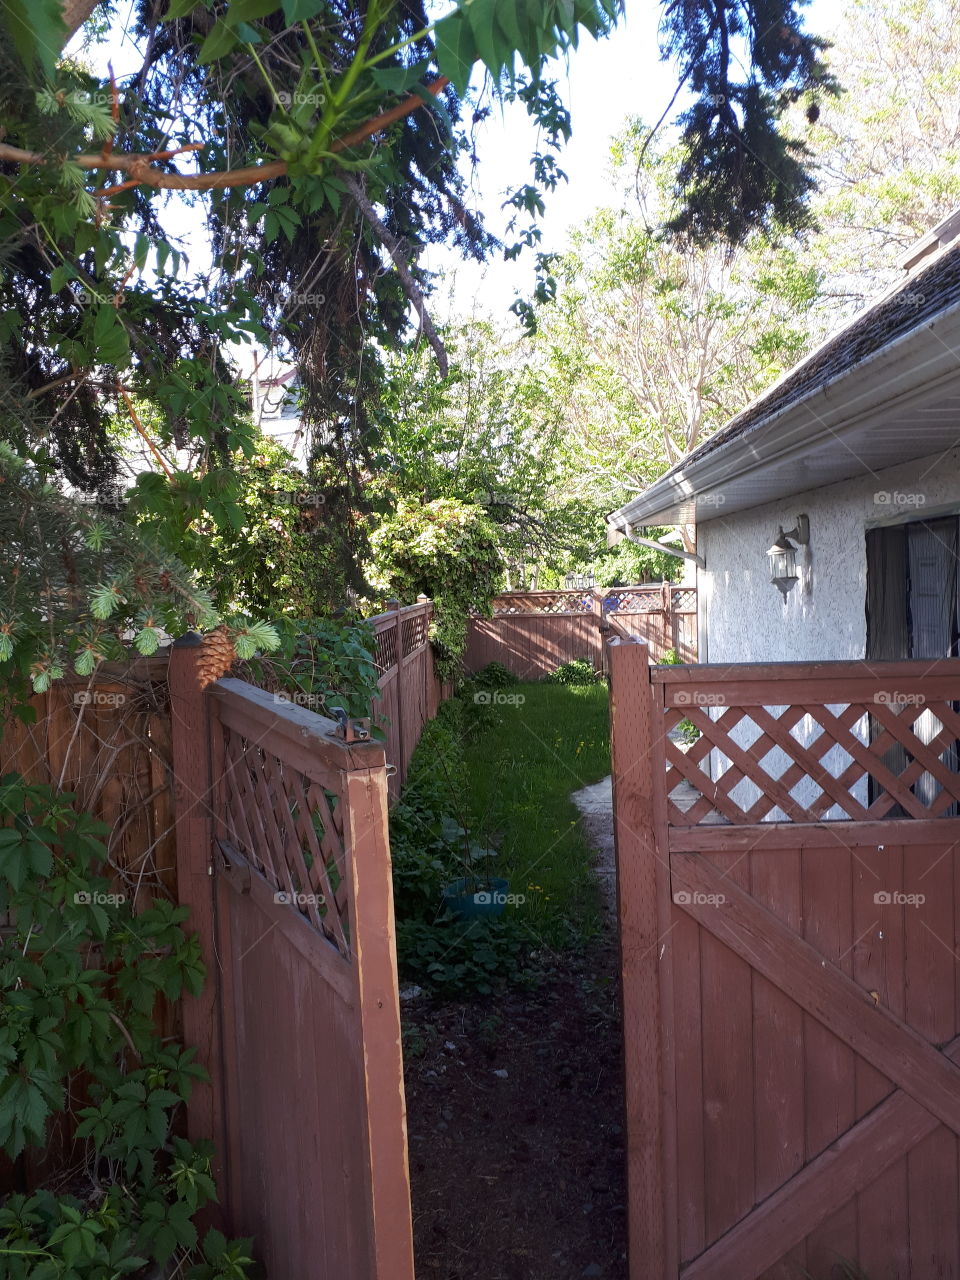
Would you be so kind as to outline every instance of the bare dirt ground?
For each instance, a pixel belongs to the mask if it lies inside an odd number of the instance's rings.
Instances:
[[[552,959],[544,983],[532,991],[514,989],[486,1001],[435,1004],[422,997],[404,1001],[407,1103],[418,1280],[624,1280],[626,1268],[621,1039],[617,989],[617,957],[611,912],[605,935],[579,952]],[[601,845],[598,870],[602,884],[612,860],[588,826],[591,843]],[[602,809],[602,782],[597,797],[598,822]]]

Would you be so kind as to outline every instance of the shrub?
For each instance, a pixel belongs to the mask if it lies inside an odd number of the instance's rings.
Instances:
[[[106,874],[105,825],[69,807],[73,798],[10,776],[0,780],[0,913],[10,911],[16,924],[0,938],[4,1015],[0,1030],[0,1147],[14,1159],[28,1146],[44,1144],[50,1120],[71,1114],[82,1158],[49,1174],[53,1187],[8,1197],[0,1210],[0,1251],[7,1280],[106,1280],[140,1271],[148,1265],[195,1280],[237,1279],[247,1275],[249,1244],[208,1231],[201,1246],[193,1217],[215,1197],[209,1143],[190,1143],[177,1135],[183,1107],[195,1082],[206,1078],[192,1051],[157,1036],[153,1015],[160,996],[175,1002],[184,991],[197,995],[205,978],[197,939],[183,934],[187,910],[160,899],[136,913]]]
[[[470,683],[479,688],[505,688],[519,683],[519,679],[502,664],[495,661],[489,663],[470,678]]]
[[[586,685],[600,682],[603,678],[601,673],[596,671],[590,662],[580,659],[574,659],[559,666],[545,678],[552,682],[565,685]]]
[[[527,929],[511,919],[478,919],[463,923],[452,918],[443,907],[443,887],[496,854],[470,829],[477,826],[463,810],[466,787],[462,745],[466,709],[459,698],[443,704],[437,717],[425,729],[414,757],[408,782],[389,816],[400,980],[417,983],[440,995],[486,995],[508,980],[532,981],[535,975],[528,965],[531,937]]]
[[[367,571],[372,585],[405,600],[424,593],[434,601],[434,620],[430,629],[437,660],[437,673],[443,681],[457,677],[466,642],[469,615],[472,611],[489,612],[489,602],[500,588],[503,569],[495,531],[483,507],[446,498],[423,504],[400,503],[396,512],[370,537],[373,560]]]

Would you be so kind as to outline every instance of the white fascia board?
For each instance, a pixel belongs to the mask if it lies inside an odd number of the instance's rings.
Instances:
[[[898,337],[848,371],[835,375],[830,381],[769,415],[741,435],[686,467],[682,462],[647,490],[608,516],[608,522],[618,527],[641,527],[692,522],[695,499],[724,489],[743,476],[827,451],[835,457],[840,471],[850,455],[842,440],[869,418],[907,407],[912,400],[927,399],[950,382],[960,381],[960,302],[916,328]],[[929,453],[920,430],[912,434],[911,456],[921,457]],[[781,497],[805,487],[802,482],[795,490],[785,487]]]

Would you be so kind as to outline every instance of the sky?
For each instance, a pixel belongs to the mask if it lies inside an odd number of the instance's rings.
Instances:
[[[593,211],[618,200],[609,172],[609,142],[631,115],[652,123],[660,119],[676,89],[677,75],[674,65],[659,60],[658,29],[661,7],[657,0],[629,0],[626,15],[610,37],[596,42],[588,36],[556,69],[561,95],[571,113],[573,133],[558,162],[570,179],[547,196],[547,210],[541,221],[543,252],[563,251],[569,228],[583,223]],[[490,118],[478,128],[475,142],[480,164],[470,180],[469,204],[481,213],[491,232],[504,233],[509,214],[502,209],[505,194],[529,179],[531,157],[537,145],[536,130],[520,103],[502,109],[495,106]],[[439,320],[479,313],[506,321],[513,298],[532,292],[534,281],[533,254],[525,253],[518,262],[504,262],[498,253],[484,266],[463,260],[453,249],[431,245],[423,262],[428,269],[445,273],[445,285],[433,298],[430,307]],[[119,80],[140,68],[140,53],[126,34],[118,34],[89,53],[96,72],[105,76],[109,59]],[[806,11],[807,27],[827,36],[840,7],[837,0],[815,0]],[[189,241],[191,228],[198,222],[198,211],[185,209],[182,217],[164,219]],[[202,269],[207,256],[201,235],[191,256],[194,267]],[[123,33],[129,8],[121,6],[117,30]],[[683,106],[683,95],[668,113],[668,124]]]

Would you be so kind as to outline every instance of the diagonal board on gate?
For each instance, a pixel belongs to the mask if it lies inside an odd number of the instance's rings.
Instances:
[[[942,1052],[872,999],[861,987],[698,853],[673,853],[671,859],[673,894],[684,891],[690,900],[676,905],[888,1078],[899,1088],[684,1269],[683,1280],[699,1280],[735,1274],[742,1280],[762,1273],[841,1204],[872,1181],[942,1123],[960,1135],[960,1037]]]

